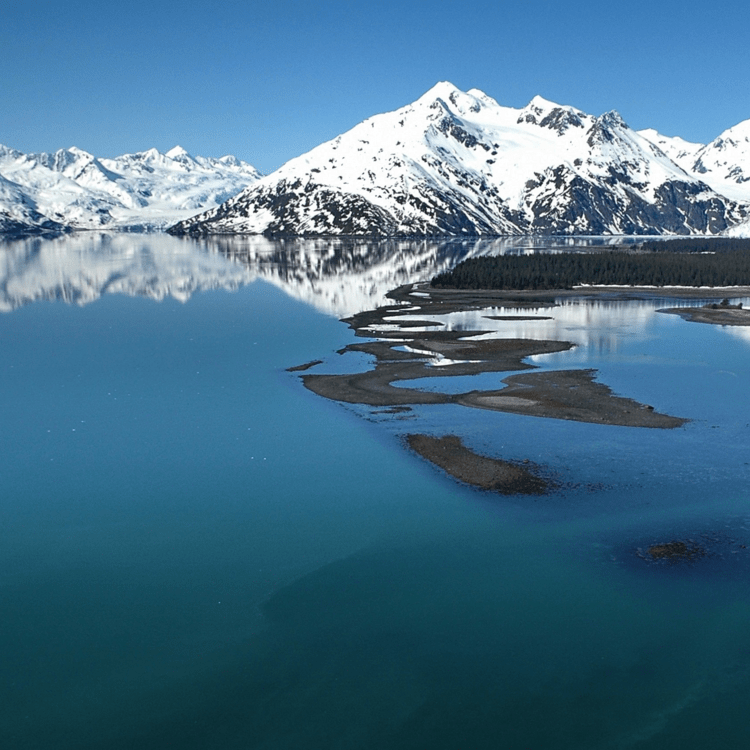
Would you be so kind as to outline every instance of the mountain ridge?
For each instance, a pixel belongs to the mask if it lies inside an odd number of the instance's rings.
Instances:
[[[750,235],[750,119],[728,129],[709,144],[697,144],[651,130],[633,131],[615,110],[598,116],[536,96],[523,108],[504,107],[478,88],[464,92],[443,80],[406,107],[372,116],[342,134],[289,161],[265,178],[248,164],[228,155],[220,158],[194,157],[179,145],[162,154],[156,148],[107,160],[74,147],[50,153],[26,154],[0,145],[0,235],[39,234],[76,230],[167,231],[173,234],[262,234],[268,236],[430,237],[435,236],[712,234]]]
[[[740,222],[750,211],[750,190],[746,201],[727,198],[697,176],[687,172],[650,139],[629,128],[616,111],[595,117],[568,105],[559,105],[537,96],[523,109],[504,107],[476,88],[464,93],[448,82],[440,82],[411,104],[394,111],[372,116],[348,131],[294,159],[218,207],[176,224],[169,233],[194,235],[232,233],[308,236],[394,236],[544,234],[717,234]]]

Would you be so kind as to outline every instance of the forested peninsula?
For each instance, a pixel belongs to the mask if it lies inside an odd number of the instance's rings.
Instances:
[[[466,259],[451,270],[435,276],[430,284],[435,288],[540,290],[567,289],[582,285],[720,287],[750,285],[750,240],[727,238],[688,238],[663,241],[647,241],[626,249],[554,253],[535,253],[527,255],[507,255]]]

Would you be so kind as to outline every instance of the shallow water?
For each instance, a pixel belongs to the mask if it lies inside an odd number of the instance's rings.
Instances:
[[[403,419],[363,407],[345,407],[309,394],[285,368],[321,358],[320,373],[359,369],[367,358],[335,353],[355,338],[336,316],[364,309],[398,283],[424,276],[465,254],[498,251],[492,244],[390,243],[350,247],[340,243],[196,242],[162,237],[87,236],[12,244],[2,248],[0,339],[0,664],[0,724],[12,748],[584,748],[728,746],[744,738],[750,687],[750,578],[748,482],[750,339],[740,331],[688,322],[655,312],[660,303],[581,302],[539,312],[554,321],[482,323],[507,335],[561,338],[578,344],[572,351],[536,359],[543,368],[592,367],[616,392],[693,421],[676,431],[644,430],[506,415],[449,405],[417,408]],[[458,433],[476,450],[543,465],[562,482],[562,490],[545,498],[502,498],[465,488],[402,448],[404,432]],[[671,539],[695,539],[708,555],[674,565],[646,562],[637,551]],[[499,375],[469,379],[474,387],[498,387]]]

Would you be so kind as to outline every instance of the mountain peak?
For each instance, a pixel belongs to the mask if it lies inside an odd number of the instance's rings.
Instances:
[[[612,110],[601,115],[598,120],[601,124],[611,128],[627,128],[628,126],[618,111]]]
[[[445,109],[460,115],[465,115],[478,112],[485,106],[497,103],[478,89],[473,89],[468,92],[462,91],[446,80],[438,83],[419,98],[415,104],[425,104],[433,107],[442,103]]]
[[[463,94],[455,85],[447,81],[440,81],[423,94],[418,101],[431,101],[438,98],[446,100],[450,99],[452,95]]]
[[[734,145],[744,142],[750,142],[750,119],[743,121],[724,131],[715,139],[713,143],[730,141]]]
[[[67,149],[61,149],[56,153],[67,152],[76,156],[85,157],[93,159],[94,158],[92,154],[86,151],[75,146],[72,146]]]
[[[535,95],[528,104],[525,109],[538,109],[542,111],[548,111],[551,109],[559,108],[561,105],[546,99],[540,95]]]
[[[520,112],[517,120],[517,124],[527,123],[554,131],[560,136],[571,127],[584,128],[584,120],[588,115],[572,107],[555,103],[537,95]]]
[[[188,152],[182,147],[177,145],[164,154],[169,158],[175,160],[183,160],[186,158],[192,158]]]

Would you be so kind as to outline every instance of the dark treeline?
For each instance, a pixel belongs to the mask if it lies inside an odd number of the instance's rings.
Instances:
[[[578,253],[540,253],[519,256],[509,255],[468,259],[458,264],[454,269],[432,278],[432,286],[465,289],[531,289],[542,290],[570,288],[580,284],[603,285],[665,286],[750,286],[750,242],[721,238],[721,247],[714,245],[717,240],[708,240],[708,249],[702,249],[704,240],[678,240],[658,243],[657,251],[644,251],[648,242],[634,251],[619,250]],[[674,243],[688,243],[681,252],[664,248]],[[737,246],[730,243],[744,243]]]
[[[737,252],[750,252],[750,239],[746,238],[714,237],[691,237],[687,238],[678,238],[666,240],[650,240],[641,242],[634,246],[635,249],[650,252],[706,253]]]

